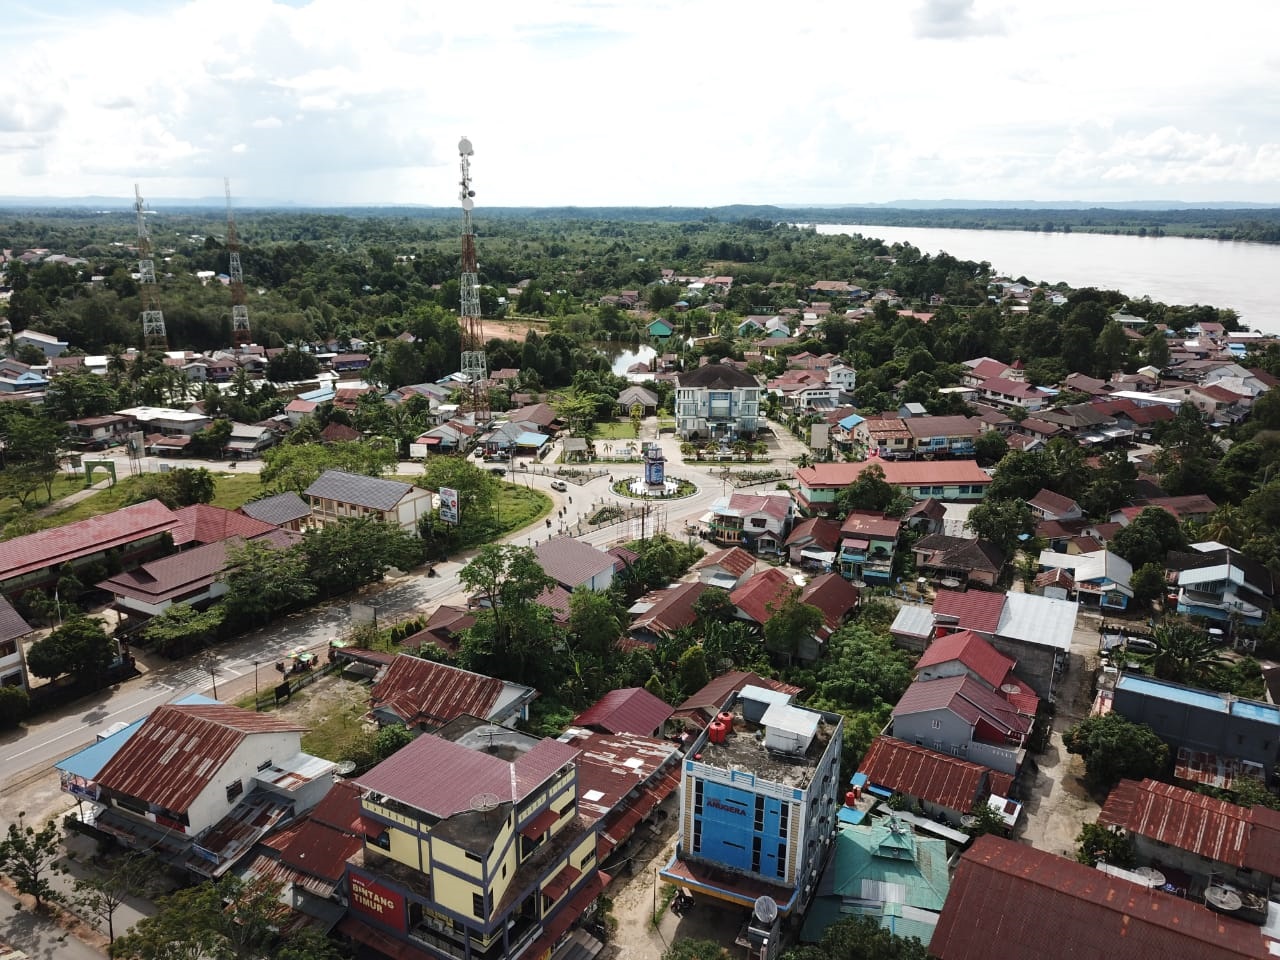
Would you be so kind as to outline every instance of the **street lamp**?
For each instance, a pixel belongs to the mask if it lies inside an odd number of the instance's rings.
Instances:
[[[256,659],[253,660],[255,684],[255,710],[256,708],[256,703],[259,693],[259,687],[258,668],[260,661]]]
[[[211,675],[213,700],[218,698],[216,684],[216,668],[213,666],[209,666],[208,669]]]

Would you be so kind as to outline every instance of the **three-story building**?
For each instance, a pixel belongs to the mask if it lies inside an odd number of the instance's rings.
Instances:
[[[464,716],[420,737],[355,781],[361,792],[360,806],[368,841],[347,861],[346,878],[350,911],[341,931],[385,954],[387,941],[446,960],[512,960],[520,956],[543,957],[595,900],[604,880],[596,865],[597,824],[579,815],[577,748]]]
[[[782,916],[799,915],[812,896],[836,831],[843,717],[793,705],[789,694],[750,684],[730,695],[718,714],[686,750],[680,797],[680,836],[674,857],[660,873],[665,880],[689,891],[750,908],[758,896],[772,896]]]
[[[743,435],[754,435],[764,422],[761,404],[765,387],[755,375],[729,364],[712,362],[678,375],[676,397],[677,430],[682,439],[731,439]]]

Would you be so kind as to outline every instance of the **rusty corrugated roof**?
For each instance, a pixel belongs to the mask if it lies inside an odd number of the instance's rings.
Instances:
[[[504,686],[503,681],[448,665],[401,654],[394,659],[384,675],[371,689],[370,698],[371,710],[388,709],[409,726],[423,724],[437,728],[464,714],[487,720]]]
[[[673,713],[673,707],[640,686],[609,691],[592,706],[577,716],[573,721],[574,725],[583,727],[596,726],[608,733],[632,733],[644,736],[660,728]]]
[[[1172,960],[1179,957],[1200,960],[1262,960],[1269,955],[1258,927],[1218,915],[1190,900],[1155,891],[1070,860],[989,834],[978,838],[961,859],[929,947],[931,956],[944,960],[990,960],[994,957],[1034,957],[1038,960],[1080,960],[1099,957],[1108,960]]]
[[[157,709],[99,772],[97,782],[103,788],[156,805],[175,813],[184,812],[213,780],[241,742],[250,735],[301,732],[307,728],[271,716],[224,705],[182,705],[168,704]]]
[[[894,791],[962,813],[967,813],[989,787],[987,780],[988,770],[982,766],[886,736],[877,736],[859,765],[858,772],[865,774],[870,782]]]
[[[1280,817],[1262,808],[1246,808],[1149,778],[1142,781],[1123,780],[1113,789],[1099,815],[1099,823],[1123,827],[1128,831],[1198,855],[1213,861],[1272,873],[1277,869],[1276,853],[1280,848]]]

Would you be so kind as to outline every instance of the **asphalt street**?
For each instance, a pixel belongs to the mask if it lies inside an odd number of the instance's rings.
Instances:
[[[0,738],[0,792],[8,792],[47,772],[53,764],[91,742],[96,734],[115,723],[136,721],[160,705],[197,692],[232,701],[256,689],[267,690],[279,680],[273,664],[297,646],[322,653],[331,640],[345,635],[354,625],[349,605],[353,602],[374,606],[379,620],[389,622],[418,613],[431,613],[440,603],[465,601],[458,575],[468,557],[462,556],[436,566],[434,577],[408,576],[368,588],[356,596],[308,609],[184,661],[155,663],[144,675],[88,697],[53,715],[41,716]],[[679,537],[730,489],[722,478],[723,468],[680,461],[678,439],[665,437],[660,440],[669,461],[668,473],[695,482],[698,492],[679,501],[653,501],[645,523],[645,534],[665,531]],[[559,534],[562,525],[571,525],[605,503],[633,504],[612,494],[607,478],[597,478],[562,493],[550,490],[551,476],[514,469],[505,479],[546,492],[554,502],[551,529],[542,521],[506,537],[508,544],[529,545]],[[639,519],[586,533],[581,539],[600,547],[640,536]],[[790,460],[804,448],[780,427],[775,427],[774,462],[766,465],[790,472]],[[640,475],[639,464],[618,464],[612,468],[612,479]],[[408,476],[422,471],[419,464],[405,463],[399,473]],[[256,471],[261,463],[244,460],[236,470]],[[225,470],[225,462],[197,464]],[[750,491],[767,492],[771,484]]]

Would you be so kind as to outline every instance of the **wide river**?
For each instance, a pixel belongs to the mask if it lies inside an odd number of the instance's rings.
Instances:
[[[1024,276],[1036,283],[1064,282],[1075,288],[1090,286],[1121,291],[1134,299],[1145,296],[1170,304],[1199,304],[1236,310],[1245,326],[1267,333],[1280,334],[1280,305],[1275,284],[1280,275],[1280,245],[1167,237],[1158,238],[1101,234],[876,226],[872,225],[819,224],[815,227],[820,234],[856,233],[886,241],[909,243],[930,255],[943,251],[959,259],[990,262],[995,270],[1012,278]]]

